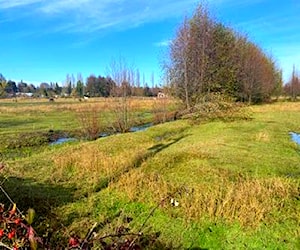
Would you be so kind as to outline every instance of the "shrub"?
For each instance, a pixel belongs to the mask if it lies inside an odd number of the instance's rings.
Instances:
[[[182,117],[191,119],[194,121],[206,121],[217,120],[230,121],[244,119],[246,120],[251,118],[251,114],[245,109],[245,104],[235,102],[232,98],[226,96],[219,93],[213,93],[202,96],[197,103],[189,112]]]
[[[100,112],[98,108],[95,106],[91,106],[87,109],[85,109],[79,110],[78,115],[78,120],[82,129],[82,135],[88,139],[91,140],[95,140],[99,137],[101,132],[103,132],[104,127],[100,116]]]

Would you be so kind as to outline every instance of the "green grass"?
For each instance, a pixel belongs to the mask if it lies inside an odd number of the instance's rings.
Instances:
[[[19,207],[25,211],[29,207],[34,207],[38,216],[36,227],[43,232],[47,221],[55,230],[53,240],[63,242],[72,231],[84,236],[95,222],[100,222],[99,235],[112,232],[119,226],[124,225],[124,217],[132,217],[129,227],[134,231],[138,230],[154,207],[160,204],[147,222],[143,231],[148,234],[160,232],[158,249],[188,249],[194,247],[213,249],[298,249],[300,245],[299,239],[300,207],[299,195],[300,173],[299,167],[300,157],[300,147],[291,141],[288,132],[292,131],[300,132],[300,103],[274,103],[276,104],[251,107],[252,119],[227,122],[217,121],[194,125],[185,120],[161,124],[140,132],[120,134],[90,142],[85,141],[51,147],[37,148],[37,153],[24,154],[20,157],[10,157],[6,154],[7,167],[2,171],[4,187],[16,201]],[[16,135],[34,125],[41,130],[47,130],[51,120],[55,124],[54,128],[63,130],[67,127],[58,116],[38,116],[31,115],[36,120],[30,125],[22,122],[26,115],[9,119],[9,113],[0,115],[10,126],[0,127],[0,133],[5,134],[10,131]],[[174,207],[169,204],[171,196],[179,201],[179,207]],[[75,114],[67,112],[65,120]]]
[[[87,132],[87,128],[95,122],[99,125],[100,132],[105,132],[111,130],[120,113],[120,101],[116,99],[106,98],[94,98],[86,102],[80,102],[76,99],[59,99],[52,103],[42,99],[20,99],[17,103],[5,99],[0,101],[0,159],[8,159],[29,156],[44,150],[40,145],[47,145],[52,138],[57,137],[74,137],[82,139],[88,138]],[[153,99],[145,99],[141,100],[132,98],[128,102],[130,125],[136,125],[148,123],[151,121],[156,110],[161,104]],[[171,100],[170,105],[171,110],[175,108]]]

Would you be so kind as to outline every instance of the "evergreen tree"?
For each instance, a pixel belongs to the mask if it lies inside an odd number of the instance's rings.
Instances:
[[[78,97],[82,98],[84,94],[84,86],[83,82],[82,82],[79,80],[78,79],[76,86],[76,93]]]

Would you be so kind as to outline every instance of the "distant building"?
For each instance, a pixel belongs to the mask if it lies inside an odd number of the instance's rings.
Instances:
[[[167,98],[167,95],[162,92],[158,92],[157,97],[158,98],[162,99],[163,98]]]
[[[27,93],[17,92],[16,95],[18,97],[33,97],[33,93]]]

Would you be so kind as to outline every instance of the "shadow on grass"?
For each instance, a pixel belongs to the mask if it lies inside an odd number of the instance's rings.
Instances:
[[[153,146],[148,149],[152,154],[153,156],[158,153],[174,144],[175,144],[184,138],[188,136],[189,135],[185,135],[183,136],[182,136],[172,139],[171,142],[165,144],[161,143],[157,144]]]
[[[44,217],[48,217],[51,213],[51,209],[65,204],[73,201],[73,195],[76,188],[69,188],[58,186],[48,184],[38,183],[31,179],[15,178],[17,177],[10,177],[4,180],[3,177],[0,177],[1,185],[11,198],[17,205],[20,211],[25,213],[30,208],[34,208],[38,216]],[[5,204],[7,208],[11,204],[9,200],[2,191],[0,194],[0,202]]]
[[[160,143],[153,146],[149,148],[148,149],[147,153],[143,155],[137,157],[133,165],[135,169],[141,167],[142,163],[149,159],[149,158],[153,157],[158,153],[177,143],[181,140],[189,135],[188,134],[172,139],[171,140],[171,141],[167,143]]]
[[[113,176],[112,177],[102,178],[97,186],[94,190],[94,192],[99,192],[104,189],[108,187],[108,185],[112,182],[116,182],[123,175],[127,173],[132,169],[141,167],[142,163],[149,159],[149,158],[153,157],[158,153],[174,144],[178,142],[182,139],[188,136],[189,135],[185,135],[172,139],[171,142],[163,144],[164,143],[160,143],[149,148],[145,154],[139,155],[138,154],[136,158],[131,165],[121,171],[117,173]],[[88,193],[83,196],[87,197]]]
[[[208,248],[194,247],[190,248],[185,249],[187,250],[208,250]]]
[[[1,186],[15,204],[16,203],[17,207],[22,214],[26,215],[29,208],[33,208],[35,211],[35,217],[33,225],[39,236],[43,238],[45,244],[49,244],[49,242],[54,242],[53,244],[57,245],[56,238],[52,239],[54,232],[59,232],[63,233],[64,226],[62,226],[63,220],[59,214],[58,215],[52,210],[54,209],[68,203],[74,202],[75,198],[74,197],[75,188],[68,188],[60,186],[43,183],[38,183],[34,180],[29,178],[24,178],[10,177],[5,179],[0,175],[0,182]],[[12,206],[11,202],[1,189],[0,194],[0,203],[4,204],[6,209],[11,208]],[[63,239],[63,243],[68,239]],[[54,248],[57,249],[64,249],[62,248]]]
[[[36,123],[36,120],[32,119],[28,120],[29,119],[23,120],[17,120],[13,119],[15,120],[7,120],[1,121],[0,126],[1,129],[5,129],[7,128],[11,129],[13,127],[25,125]]]

